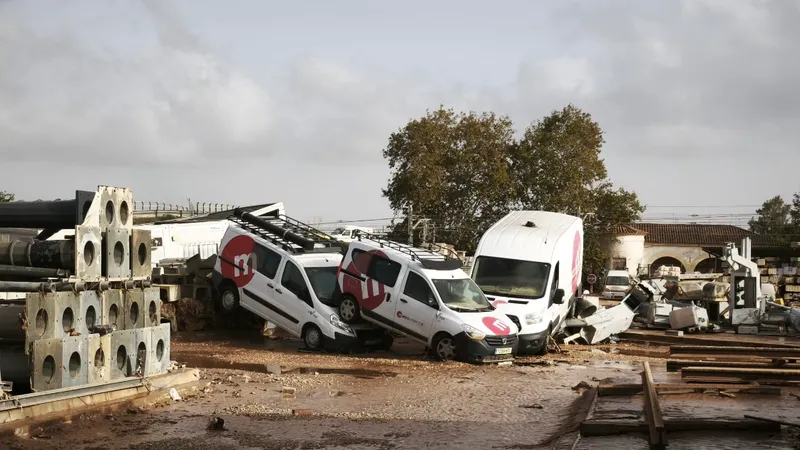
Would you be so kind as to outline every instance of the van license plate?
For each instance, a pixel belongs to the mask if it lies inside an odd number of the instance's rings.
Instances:
[[[496,355],[500,355],[511,354],[512,352],[512,348],[508,347],[509,348],[499,348],[495,349],[495,353]]]

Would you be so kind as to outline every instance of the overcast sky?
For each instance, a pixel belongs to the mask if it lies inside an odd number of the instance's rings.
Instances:
[[[608,135],[603,153],[613,182],[639,193],[651,217],[672,212],[706,214],[747,212],[767,198],[800,191],[800,26],[800,2],[792,0],[511,1],[443,0],[432,1],[312,0],[298,2],[259,0],[150,0],[0,0],[0,190],[12,191],[22,199],[69,197],[72,191],[104,184],[133,187],[136,200],[182,203],[194,201],[246,204],[270,201],[285,201],[289,216],[327,220],[381,218],[393,215],[380,193],[390,175],[381,153],[391,132],[442,103],[459,109],[488,110],[509,114],[520,128],[570,102],[592,114]]]

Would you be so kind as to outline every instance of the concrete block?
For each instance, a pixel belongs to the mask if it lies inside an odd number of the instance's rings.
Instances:
[[[107,334],[102,336],[98,334],[90,334],[88,337],[88,381],[90,384],[110,381],[111,377],[111,335]]]
[[[131,275],[130,236],[130,230],[119,228],[109,228],[105,233],[103,241],[103,262],[104,270],[103,275],[111,280],[129,279]]]
[[[119,330],[124,328],[124,322],[123,318],[124,314],[124,300],[123,291],[119,289],[113,289],[104,291],[100,294],[101,308],[100,325],[113,325]]]
[[[99,186],[98,189],[100,196],[100,227],[104,232],[112,228],[118,228],[125,229],[129,231],[133,229],[133,194],[131,189],[106,186]]]
[[[133,375],[135,367],[134,366],[136,358],[136,330],[118,330],[110,334],[111,351],[110,366],[110,380],[128,377]]]
[[[101,279],[103,266],[102,241],[101,229],[98,227],[78,226],[75,230],[75,276],[85,281],[97,281]]]
[[[139,376],[144,376],[147,370],[147,368],[151,363],[151,348],[152,328],[146,327],[148,328],[139,328],[135,329],[134,340],[135,338],[132,362],[132,369],[133,373]]]
[[[133,289],[124,291],[122,326],[121,329],[131,330],[132,329],[145,327],[145,321],[147,314],[147,307],[145,301],[145,291],[141,289]]]
[[[30,344],[39,339],[52,339],[61,338],[79,330],[80,299],[78,295],[72,292],[58,292],[54,293],[30,293],[26,295],[26,318],[27,322],[26,337],[26,350],[30,351]]]
[[[151,287],[143,289],[143,301],[142,306],[146,307],[146,314],[144,318],[144,326],[149,327],[155,327],[161,325],[161,308],[160,289],[156,287]]]
[[[132,230],[130,240],[131,276],[136,279],[148,279],[152,277],[151,248],[151,230]]]
[[[88,344],[89,336],[68,336],[60,339],[46,339],[38,340],[33,343],[33,367],[31,380],[32,388],[36,392],[69,387],[79,386],[87,384],[89,379]]]
[[[79,307],[78,326],[77,331],[82,335],[87,335],[91,334],[91,329],[96,325],[100,325],[101,321],[102,311],[100,299],[96,291],[85,291],[78,294],[79,300]]]
[[[151,333],[150,340],[150,352],[148,356],[146,365],[145,376],[153,376],[166,373],[170,365],[171,355],[171,347],[170,345],[171,331],[169,322],[158,326],[149,328]]]

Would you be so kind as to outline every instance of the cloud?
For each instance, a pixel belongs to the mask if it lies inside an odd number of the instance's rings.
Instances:
[[[45,159],[106,166],[119,163],[165,167],[156,178],[127,178],[150,200],[181,202],[185,196],[216,195],[208,200],[243,203],[263,199],[261,175],[269,173],[270,198],[308,199],[310,216],[320,190],[303,187],[284,195],[281,186],[294,183],[312,186],[332,172],[370,194],[359,204],[330,205],[324,216],[384,216],[387,202],[379,196],[386,170],[380,152],[392,131],[440,104],[460,109],[489,110],[511,115],[519,128],[570,102],[591,113],[607,133],[606,161],[614,181],[640,193],[646,203],[696,203],[697,184],[675,179],[713,180],[718,189],[749,203],[798,188],[791,168],[800,165],[800,129],[794,126],[800,116],[800,65],[794,43],[800,39],[797,2],[760,0],[696,0],[637,2],[610,0],[559,2],[554,11],[514,2],[495,14],[505,21],[453,17],[449,10],[437,16],[452,23],[430,24],[407,13],[400,26],[378,10],[370,10],[375,19],[407,31],[383,37],[380,29],[369,29],[376,42],[359,47],[336,51],[314,40],[347,44],[324,26],[327,20],[309,21],[315,25],[281,35],[281,44],[247,56],[249,60],[267,59],[268,70],[248,70],[225,57],[227,53],[208,44],[202,27],[189,28],[193,16],[174,4],[149,0],[141,3],[125,2],[127,10],[97,13],[114,24],[86,39],[86,21],[63,20],[73,25],[36,26],[45,8],[25,2],[0,3],[0,153],[5,165],[30,166],[29,162]],[[767,169],[773,182],[749,186],[724,174],[743,173],[762,162],[767,151],[781,155],[782,164]],[[218,171],[243,171],[236,187],[220,187],[182,173],[179,183],[163,175],[172,170],[197,171],[210,177]],[[504,22],[535,15],[542,26],[513,42]],[[55,187],[1,187],[41,197]],[[52,172],[51,186],[74,186],[74,179]],[[96,38],[126,34],[130,42],[98,44]],[[355,12],[336,27],[357,28],[361,20]],[[352,166],[369,175],[356,177],[346,174]],[[448,30],[441,43],[432,38],[437,30]],[[494,62],[488,70],[480,66],[484,56]],[[51,16],[66,15],[70,7],[60,7]],[[478,31],[486,42],[468,41]],[[400,58],[382,47],[404,50]],[[290,56],[270,58],[278,49]],[[326,189],[326,204],[336,200]],[[493,35],[504,44],[487,43]],[[405,48],[392,40],[401,35]]]

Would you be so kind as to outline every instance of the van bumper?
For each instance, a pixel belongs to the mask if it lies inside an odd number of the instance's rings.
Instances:
[[[458,354],[458,359],[472,364],[495,363],[510,361],[514,361],[514,356],[517,352],[518,343],[518,339],[513,339],[513,343],[509,343],[509,345],[500,347],[501,348],[512,347],[511,353],[496,355],[497,347],[492,346],[485,340],[477,340],[471,339],[463,332],[456,335],[454,338]]]
[[[522,334],[519,335],[519,346],[518,350],[519,354],[540,354],[546,349],[548,334],[548,330],[544,330],[536,333]]]

